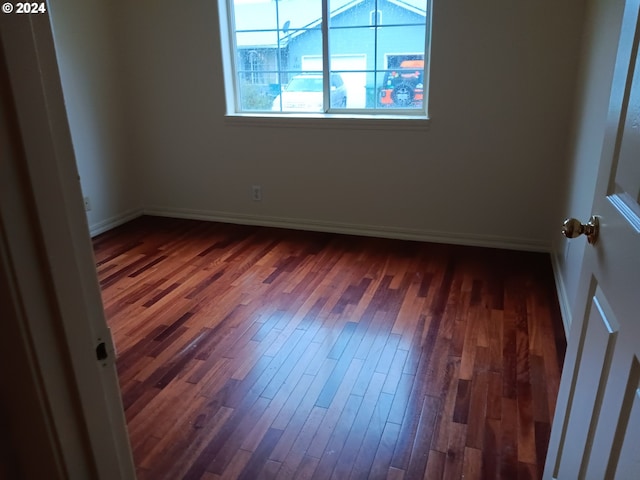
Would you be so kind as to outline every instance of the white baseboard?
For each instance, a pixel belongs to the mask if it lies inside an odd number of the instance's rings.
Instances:
[[[557,294],[559,304],[565,333],[565,338],[568,338],[572,317],[571,310],[568,299],[566,289],[561,271],[560,264],[557,254],[557,252],[551,252],[551,259]]]
[[[91,237],[94,237],[100,234],[136,218],[144,214],[142,209],[134,209],[123,213],[97,223],[88,225]]]
[[[147,215],[213,221],[238,224],[262,226],[355,235],[430,242],[526,251],[549,252],[551,247],[547,243],[533,241],[526,239],[484,235],[460,234],[393,227],[318,221],[314,220],[239,214],[215,211],[192,210],[150,206],[144,208],[143,214]]]

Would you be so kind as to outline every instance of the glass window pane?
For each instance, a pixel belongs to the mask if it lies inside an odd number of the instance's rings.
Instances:
[[[255,78],[251,72],[238,74],[238,83],[237,87],[238,91],[239,107],[241,111],[270,111],[272,107],[273,101],[278,93],[276,84],[276,90],[274,91],[272,85],[266,82],[255,82]]]
[[[286,46],[286,61],[282,65],[282,70],[297,71],[306,71],[311,70],[322,71],[322,33],[320,27],[309,30],[295,30],[288,39]]]
[[[251,31],[268,29],[273,30],[278,28],[277,17],[276,2],[234,2],[234,9],[235,31]]]
[[[370,15],[371,11],[375,10],[375,1],[368,1],[357,3],[355,6],[353,1],[339,0],[329,0],[329,9],[331,13],[331,18],[329,24],[330,28],[337,28],[359,26],[364,26],[369,27],[371,19],[375,20],[375,17]]]
[[[271,0],[270,3],[277,6],[278,12],[279,24],[283,30],[294,29],[312,28],[319,27],[322,19],[322,2],[315,0],[291,0],[277,1]]]
[[[383,12],[384,20],[383,25],[425,25],[426,6],[426,0],[411,0],[404,3],[404,7],[396,3],[386,2],[384,4]]]
[[[377,77],[379,88],[378,102],[380,108],[391,109],[422,109],[424,101],[424,80],[425,64],[424,46],[426,30],[426,26],[391,26],[378,28],[378,62],[379,68]]]
[[[355,109],[375,108],[375,80],[373,72],[375,68],[375,29],[367,28],[347,28],[330,30],[329,43],[329,51],[331,55],[330,68],[331,73],[338,74],[344,85],[344,95],[338,91],[340,100],[332,99],[332,107]],[[343,100],[346,95],[346,102]]]
[[[401,69],[392,69],[381,72],[378,72],[378,78],[382,78],[382,84],[379,91],[379,95],[378,99],[380,108],[399,109],[419,109],[423,108],[424,92],[423,68],[409,69],[403,68]],[[416,62],[423,64],[422,60]]]
[[[274,111],[286,112],[315,113],[325,111],[323,104],[323,72],[311,71],[304,72],[296,71],[283,73],[283,78],[288,76],[288,81],[283,83],[282,91],[275,97],[270,108]]]
[[[424,57],[426,27],[422,26],[407,26],[385,27],[377,28],[378,64],[383,68],[390,67],[389,58],[399,54],[420,54]]]
[[[330,56],[329,66],[324,66],[322,32],[322,0],[233,0],[234,12],[235,58],[237,107],[240,111],[315,112],[335,111],[341,109],[382,111],[391,109],[396,111],[422,109],[425,78],[425,48],[427,0],[404,0],[400,2],[373,0],[358,2],[351,0],[329,0],[328,52]],[[328,68],[330,75],[323,77],[324,68]],[[326,90],[328,103],[324,104]]]

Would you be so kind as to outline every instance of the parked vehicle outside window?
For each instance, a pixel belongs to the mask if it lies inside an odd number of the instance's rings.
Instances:
[[[283,89],[282,93],[273,100],[272,111],[318,112],[323,112],[323,75],[320,73],[309,73],[294,76],[288,84]],[[342,79],[339,74],[332,73],[330,87],[330,104],[332,108],[345,108],[347,104],[347,92]]]
[[[384,107],[406,108],[407,107],[418,108],[422,107],[424,86],[424,60],[406,60],[401,62],[400,67],[386,72],[380,93],[380,104]]]

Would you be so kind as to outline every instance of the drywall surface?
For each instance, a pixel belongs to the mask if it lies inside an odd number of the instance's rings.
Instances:
[[[139,196],[136,188],[135,171],[126,152],[127,129],[120,85],[121,75],[114,47],[116,35],[112,27],[109,2],[98,1],[58,0],[50,4],[50,13],[58,62],[71,134],[83,192],[90,200],[91,209],[87,214],[91,230],[107,226],[139,209]]]
[[[567,217],[575,217],[586,223],[592,214],[597,214],[592,207],[600,157],[602,151],[609,100],[624,2],[623,0],[591,0],[588,6],[584,37],[584,46],[581,56],[581,62],[574,122],[574,131],[570,138],[570,150],[568,168],[568,180],[565,196],[556,215],[558,226]],[[570,314],[574,307],[585,248],[590,248],[584,237],[568,240],[556,234],[553,248],[558,282],[564,291],[564,302],[566,304],[565,323],[566,328],[571,321]]]
[[[119,2],[121,46],[117,53],[126,59],[127,103],[135,159],[144,178],[143,205],[154,212],[219,216],[248,221],[279,219],[293,223],[377,228],[382,231],[439,234],[447,238],[550,249],[551,235],[558,227],[555,213],[562,194],[583,16],[581,1],[554,2],[438,1],[434,3],[430,97],[430,124],[428,130],[294,127],[280,124],[247,126],[226,122],[217,10],[215,2],[197,0],[181,3],[158,1]],[[263,201],[253,203],[249,192],[254,183],[263,187]]]
[[[584,7],[581,0],[562,2],[434,1],[429,114],[429,129],[371,129],[357,121],[353,127],[274,122],[248,125],[230,122],[225,117],[225,101],[217,4],[207,0],[194,0],[178,4],[167,0],[88,2],[64,0],[54,5],[54,28],[74,144],[84,191],[91,196],[93,209],[88,218],[94,227],[136,209],[138,199],[147,212],[338,230],[346,230],[520,248],[549,249],[557,223],[557,206],[562,197]],[[251,185],[262,185],[263,201],[251,201]]]

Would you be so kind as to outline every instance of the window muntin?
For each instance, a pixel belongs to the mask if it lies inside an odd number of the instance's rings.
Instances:
[[[429,29],[428,0],[227,0],[232,57],[229,63],[233,80],[234,100],[233,113],[311,113],[421,115],[426,113],[426,84],[428,80],[428,49]],[[321,91],[299,92],[292,87],[302,78],[323,82]],[[403,80],[401,87],[396,80],[388,81],[392,73]],[[323,10],[328,20],[323,28]],[[336,77],[342,85],[334,85]],[[413,62],[409,68],[403,62]],[[294,91],[300,94],[292,100]]]

